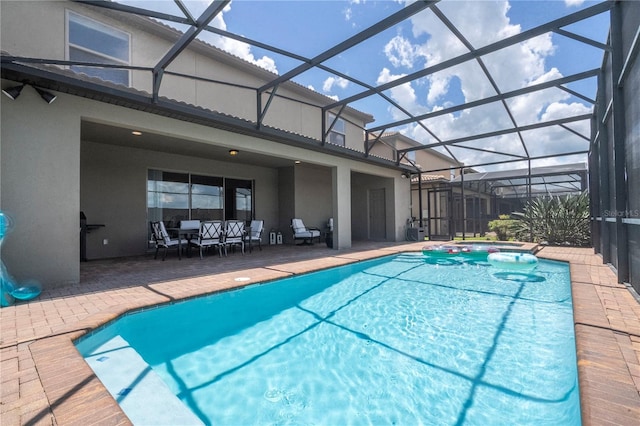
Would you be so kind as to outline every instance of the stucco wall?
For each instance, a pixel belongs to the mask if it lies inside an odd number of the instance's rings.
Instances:
[[[353,172],[352,177],[352,192],[351,203],[352,219],[351,223],[352,231],[352,239],[357,240],[369,240],[369,191],[377,189],[384,189],[386,206],[386,241],[400,241],[404,239],[405,225],[409,212],[409,183],[407,179],[392,179]]]
[[[431,173],[434,174],[440,174],[444,176],[448,179],[450,173],[447,169],[457,166],[457,163],[452,159],[445,156],[434,150],[428,149],[413,151],[415,158],[415,163],[420,166],[423,171],[446,169],[442,171]],[[394,151],[393,147],[399,150],[406,149],[418,146],[416,142],[400,134],[391,134],[384,137],[386,143],[378,142],[371,148],[371,154],[391,160],[395,160]],[[405,164],[411,164],[408,160],[408,155],[401,162]],[[459,169],[454,169],[455,175],[459,175]]]
[[[72,10],[79,14],[123,31],[131,35],[131,65],[153,68],[163,57],[177,39],[177,35],[159,25],[152,24],[153,29],[141,30],[139,23],[132,22],[127,15],[66,1],[1,1],[1,48],[11,54],[29,57],[66,60],[66,12]],[[166,71],[202,77],[197,80],[169,74],[163,74],[159,95],[252,121],[257,121],[257,93],[255,89],[278,76],[257,68],[237,58],[232,58],[201,45],[185,49],[168,67]],[[279,86],[276,92],[277,96],[264,117],[264,124],[320,140],[322,112],[319,107],[331,100],[315,93],[305,92],[304,88],[287,83]],[[344,114],[347,121],[347,145],[362,151],[362,133],[363,121],[346,110]],[[136,70],[131,72],[131,87],[151,93],[153,85],[153,76],[150,71]],[[269,97],[266,93],[263,98],[263,108]]]
[[[325,229],[328,220],[332,215],[333,210],[332,203],[332,177],[330,168],[300,164],[295,167],[295,212],[296,216],[302,219],[307,227],[314,227],[320,229]]]
[[[323,228],[329,216],[339,222],[337,235],[342,248],[351,246],[351,225],[361,223],[359,219],[351,220],[352,209],[356,218],[367,205],[357,202],[359,195],[371,187],[386,187],[388,240],[403,239],[404,214],[398,214],[409,207],[408,179],[401,179],[398,171],[273,142],[63,94],[52,104],[45,103],[30,86],[14,101],[2,96],[1,206],[15,218],[16,228],[4,241],[2,256],[9,270],[18,280],[37,279],[50,286],[79,281],[79,211],[84,211],[91,223],[102,223],[107,226],[89,235],[89,258],[139,254],[146,250],[146,175],[148,167],[256,180],[256,216],[265,220],[267,230],[276,223],[285,236],[289,233],[289,223],[293,215],[302,217],[308,225]],[[305,158],[305,164],[279,169],[244,165],[240,167],[225,162],[85,141],[81,142],[81,124],[83,120],[100,122],[114,126],[139,129],[213,145],[231,146],[242,151],[260,152],[290,160]],[[350,180],[350,171],[365,175],[370,183],[357,183]],[[2,88],[13,86],[16,82],[2,81]],[[110,240],[107,246],[101,245],[104,238]]]
[[[15,218],[17,228],[5,241],[1,254],[9,270],[18,280],[35,278],[46,284],[61,284],[79,281],[79,211],[84,211],[92,223],[103,223],[107,226],[89,235],[89,257],[105,257],[135,254],[146,249],[146,170],[151,167],[256,180],[256,215],[266,221],[265,226],[270,230],[272,220],[285,233],[292,215],[303,217],[309,226],[323,227],[329,217],[340,214],[340,243],[347,248],[351,240],[351,171],[384,177],[389,187],[387,221],[397,221],[397,203],[409,203],[408,197],[398,196],[399,171],[274,142],[224,131],[61,93],[53,105],[46,104],[28,85],[14,102],[2,96],[1,189],[0,206]],[[133,64],[146,66],[155,65],[175,39],[167,41],[158,35],[166,30],[140,33],[128,18],[70,1],[1,1],[0,6],[1,48],[10,54],[53,59],[65,59],[66,10],[70,9],[131,33]],[[226,169],[224,162],[99,144],[89,141],[81,142],[81,124],[84,120],[187,139],[193,142],[234,148],[246,152],[263,153],[288,160],[303,159],[314,167],[303,168],[284,181],[282,171],[257,167]],[[159,94],[255,121],[255,98],[250,90],[228,87],[221,89],[214,83],[165,75]],[[201,46],[183,51],[169,67],[171,71],[200,73],[204,76],[256,86],[272,77],[229,59],[205,57]],[[313,106],[276,100],[264,121],[290,131],[320,138],[321,111]],[[311,104],[331,102],[317,94],[301,92],[302,87],[280,85],[278,94],[304,100]],[[362,129],[347,122],[347,145],[362,148]],[[135,89],[151,91],[151,75],[136,71],[131,73]],[[356,113],[344,119],[361,122],[367,118]],[[2,88],[18,85],[16,81],[2,81]],[[398,223],[392,223],[388,229],[397,229]],[[104,238],[109,240],[108,246],[101,245]]]
[[[255,194],[256,218],[264,220],[266,229],[270,229],[278,220],[277,196],[278,192],[277,184],[278,178],[276,170],[248,165],[238,168],[236,163],[232,163],[116,146],[83,141],[81,160],[81,208],[91,223],[105,224],[106,226],[90,233],[87,237],[87,258],[91,259],[145,254],[147,247],[147,232],[149,227],[146,206],[147,169],[154,169],[250,180],[255,180]],[[103,239],[108,239],[108,245],[103,244]]]
[[[34,279],[43,283],[58,283],[77,282],[79,278],[79,217],[80,195],[79,187],[80,139],[80,122],[77,118],[82,108],[67,98],[60,99],[51,105],[44,102],[32,88],[25,86],[19,98],[13,101],[4,96],[0,96],[2,149],[1,182],[2,209],[14,219],[14,229],[3,241],[2,258],[9,272],[18,281]],[[9,83],[3,80],[3,88]]]

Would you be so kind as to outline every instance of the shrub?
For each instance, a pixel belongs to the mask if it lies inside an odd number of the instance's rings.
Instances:
[[[488,225],[489,230],[496,233],[497,239],[501,241],[506,241],[513,237],[514,237],[514,231],[516,224],[517,220],[512,220],[509,215],[499,215],[499,219],[496,219],[489,222]]]
[[[513,216],[518,219],[515,228],[516,238],[523,241],[541,242],[553,245],[564,245],[585,246],[590,243],[590,217],[588,193],[584,192],[578,195],[540,197],[526,203],[522,212],[514,212]]]

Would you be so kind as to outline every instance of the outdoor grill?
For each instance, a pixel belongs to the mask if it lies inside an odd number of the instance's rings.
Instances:
[[[87,219],[85,214],[81,210],[80,215],[80,261],[87,261],[86,252],[86,237],[88,233],[106,225],[102,224],[87,224]]]

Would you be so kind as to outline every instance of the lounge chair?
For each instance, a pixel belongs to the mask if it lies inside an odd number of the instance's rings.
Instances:
[[[316,228],[307,228],[301,219],[295,218],[292,220],[291,227],[293,234],[294,244],[296,240],[304,240],[300,245],[313,245],[313,239],[317,238],[320,243],[320,230]]]

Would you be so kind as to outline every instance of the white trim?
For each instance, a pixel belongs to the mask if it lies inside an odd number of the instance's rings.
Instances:
[[[328,120],[329,124],[331,123],[337,118],[335,124],[332,128],[327,135],[327,142],[333,143],[335,142],[331,142],[331,134],[341,135],[343,139],[343,142],[341,146],[347,146],[346,135],[346,121],[341,117],[339,117],[335,114],[331,112],[327,112],[328,116]],[[343,128],[343,131],[335,130],[340,124]],[[340,145],[339,143],[335,145]]]
[[[89,17],[69,9],[65,9],[65,39],[64,43],[65,55],[65,60],[70,60],[70,47],[79,50],[104,58],[113,63],[127,65],[127,66],[131,65],[133,52],[132,49],[132,36],[130,32],[121,29]],[[127,40],[128,56],[126,61],[86,47],[72,43],[69,41],[70,33],[70,27],[69,23],[73,16],[77,17],[78,20],[85,20],[95,24],[97,31],[101,27],[113,31],[114,34],[119,33],[125,36]],[[127,73],[127,86],[131,86],[132,74],[131,70],[125,70]],[[70,69],[71,65],[65,68]]]

